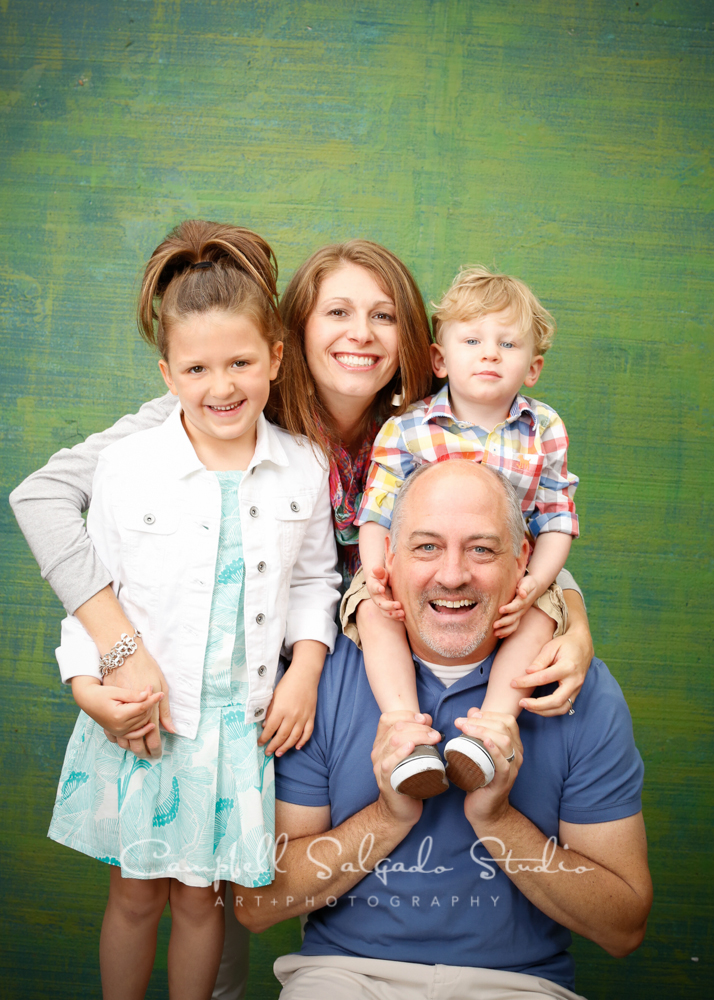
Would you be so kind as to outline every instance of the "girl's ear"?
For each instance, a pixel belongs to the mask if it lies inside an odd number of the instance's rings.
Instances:
[[[158,363],[162,376],[168,388],[173,395],[178,395],[178,393],[171,376],[168,364],[165,359],[161,358]]]
[[[271,355],[270,372],[269,377],[272,382],[277,376],[283,355],[283,342],[278,342],[271,347]]]
[[[430,351],[432,366],[435,375],[439,378],[446,378],[448,374],[446,367],[444,356],[442,348],[439,344],[433,343],[430,346]]]
[[[528,372],[524,380],[524,384],[528,387],[533,387],[537,383],[543,367],[544,361],[544,357],[540,355],[533,358]]]

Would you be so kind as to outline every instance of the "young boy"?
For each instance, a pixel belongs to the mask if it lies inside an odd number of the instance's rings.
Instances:
[[[460,272],[434,313],[433,371],[450,380],[437,394],[418,403],[383,425],[375,441],[367,484],[355,524],[360,525],[359,544],[366,585],[371,599],[357,605],[357,621],[371,687],[382,712],[404,709],[418,712],[414,667],[403,624],[402,607],[390,600],[385,586],[384,547],[395,497],[406,477],[422,464],[454,458],[469,459],[496,467],[515,487],[532,543],[532,556],[512,603],[498,609],[503,616],[493,630],[503,641],[492,666],[483,710],[519,714],[524,693],[510,687],[549,639],[564,632],[567,611],[555,578],[564,565],[579,524],[572,499],[579,480],[567,471],[567,432],[556,411],[518,392],[522,386],[535,387],[555,330],[552,318],[522,281],[478,267]],[[442,761],[434,747],[419,747],[392,772],[392,787],[415,798],[427,798],[448,788]],[[448,778],[467,792],[490,782],[494,762],[481,742],[462,735],[448,742],[445,751]],[[476,667],[428,665],[447,686]],[[360,583],[357,577],[342,606],[354,605]]]

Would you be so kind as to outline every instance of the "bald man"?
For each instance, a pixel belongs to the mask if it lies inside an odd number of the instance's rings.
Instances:
[[[527,555],[518,500],[508,482],[486,466],[457,461],[426,466],[410,477],[398,496],[386,555],[392,590],[405,609],[407,630],[416,665],[419,702],[427,716],[398,713],[380,717],[357,647],[342,636],[323,670],[314,734],[305,748],[276,760],[276,832],[281,834],[275,883],[235,898],[236,916],[256,932],[290,915],[309,915],[301,953],[278,958],[274,971],[283,984],[282,1000],[366,997],[395,1000],[575,997],[570,930],[591,939],[615,956],[627,955],[641,943],[652,898],[640,801],[643,767],[633,740],[631,718],[619,687],[601,660],[593,659],[574,714],[545,718],[524,711],[520,718],[479,712],[496,646],[492,626],[525,570]],[[421,803],[393,791],[389,778],[393,768],[416,747],[460,737],[478,741],[490,754],[496,774],[490,785],[467,793],[452,785],[444,794]]]

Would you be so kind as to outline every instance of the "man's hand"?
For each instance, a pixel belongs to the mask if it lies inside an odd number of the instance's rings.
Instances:
[[[138,639],[136,652],[125,659],[125,663],[106,676],[110,686],[135,692],[143,691],[148,685],[153,693],[161,693],[163,697],[154,703],[151,716],[152,728],[143,736],[131,731],[126,737],[118,736],[116,740],[123,749],[129,749],[139,757],[160,758],[162,752],[159,726],[169,732],[175,732],[170,712],[168,684],[156,661],[146,650],[142,641]],[[108,737],[112,742],[112,731],[110,727],[104,727]]]
[[[385,617],[404,622],[405,614],[400,602],[393,600],[391,589],[389,585],[389,575],[384,565],[377,565],[369,572],[364,574],[366,586],[372,600]]]
[[[525,698],[519,703],[523,708],[545,717],[562,715],[570,710],[581,689],[594,653],[591,637],[588,628],[576,628],[570,627],[566,633],[549,641],[530,666],[526,668],[526,674],[512,682],[512,686],[530,689],[555,682],[559,685],[552,694],[539,698]]]
[[[534,603],[542,591],[534,577],[529,575],[522,578],[517,586],[514,598],[510,603],[499,608],[499,614],[506,616],[497,620],[493,627],[496,638],[502,639],[515,632],[522,617]]]
[[[117,737],[125,737],[131,733],[133,738],[141,740],[155,729],[155,724],[151,719],[154,709],[164,696],[162,692],[152,693],[149,685],[142,691],[138,691],[101,684],[95,677],[78,675],[71,680],[73,695],[78,706],[118,742]]]
[[[492,821],[506,814],[509,808],[509,795],[523,760],[523,749],[516,721],[513,716],[494,712],[483,712],[473,707],[466,718],[455,719],[455,724],[465,735],[478,738],[483,742],[494,761],[495,775],[490,784],[466,795],[464,806],[465,816],[478,834],[479,824],[485,820]],[[513,761],[506,760],[515,752]]]
[[[409,755],[418,744],[437,744],[441,739],[441,734],[431,727],[431,716],[423,714],[415,714],[405,710],[383,714],[380,718],[371,756],[374,772],[380,791],[379,803],[388,816],[398,823],[413,826],[420,818],[423,806],[422,802],[396,792],[391,786],[390,777],[395,766]]]

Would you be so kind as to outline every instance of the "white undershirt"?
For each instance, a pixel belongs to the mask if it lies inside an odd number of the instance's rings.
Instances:
[[[468,664],[454,665],[447,665],[432,663],[422,659],[419,660],[432,671],[442,682],[447,688],[485,662],[486,656],[483,660]]]

